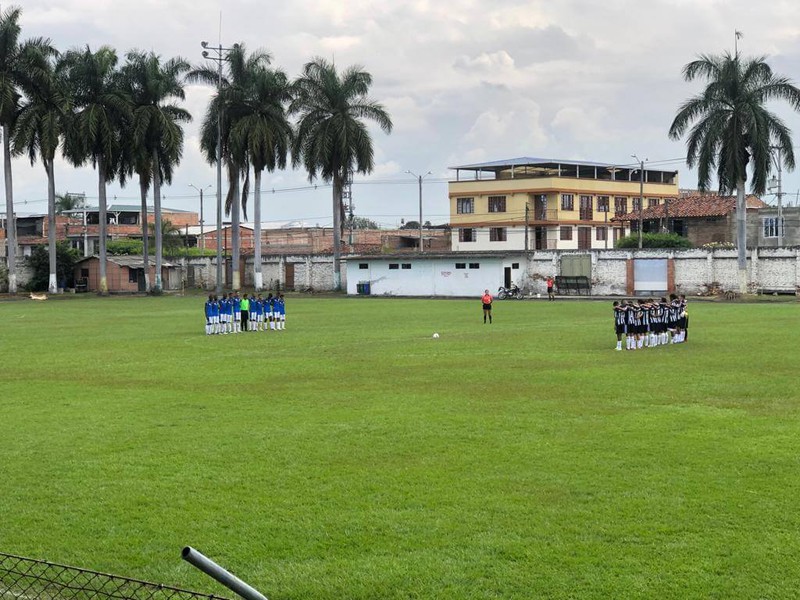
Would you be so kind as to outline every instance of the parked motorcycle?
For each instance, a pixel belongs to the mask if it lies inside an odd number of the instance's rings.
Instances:
[[[522,289],[515,284],[513,284],[507,288],[503,286],[498,287],[497,298],[501,300],[509,298],[523,299],[523,294]]]

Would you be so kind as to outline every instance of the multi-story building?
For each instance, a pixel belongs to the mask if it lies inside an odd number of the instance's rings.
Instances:
[[[638,210],[640,198],[644,197],[645,208],[679,197],[678,172],[645,168],[643,175],[639,168],[630,165],[620,166],[602,163],[523,157],[514,159],[452,167],[456,172],[456,180],[449,183],[450,223],[452,230],[452,251],[561,250],[583,250],[613,248],[615,241],[627,233],[622,222],[612,223],[613,217]]]

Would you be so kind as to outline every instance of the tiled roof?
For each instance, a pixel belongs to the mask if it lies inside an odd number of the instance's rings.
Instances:
[[[724,216],[735,212],[736,204],[736,197],[732,196],[706,195],[698,195],[689,197],[669,200],[668,205],[663,202],[656,206],[643,209],[641,216],[643,220],[661,219],[665,217],[668,209],[669,218],[694,218]],[[747,209],[756,209],[769,206],[756,195],[748,195],[746,199]],[[635,211],[614,218],[619,221],[631,221],[639,219],[639,212]]]

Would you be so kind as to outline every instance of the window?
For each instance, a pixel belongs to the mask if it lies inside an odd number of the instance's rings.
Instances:
[[[359,263],[359,269],[368,269],[368,263]]]
[[[622,215],[627,213],[627,198],[623,197],[615,197],[615,215]]]
[[[632,198],[632,211],[637,213],[640,209],[641,205],[641,198]]]
[[[88,278],[89,276],[89,269],[83,268],[81,270],[81,278]]]
[[[568,226],[561,226],[560,229],[560,240],[565,241],[572,240],[572,227]]]
[[[474,242],[476,237],[474,228],[460,228],[459,231],[459,242]]]
[[[784,236],[785,220],[781,217],[780,223],[778,218],[771,217],[763,219],[763,238],[776,238]]]
[[[480,268],[480,264],[478,263],[469,263],[469,269],[478,269]]]
[[[402,269],[406,270],[411,269],[411,263],[404,263],[400,266],[402,266]]]
[[[506,196],[488,196],[488,212],[493,213],[506,212]]]
[[[466,269],[466,263],[455,263],[455,268],[458,269]]]
[[[648,198],[648,202],[647,207],[649,208],[657,206],[661,203],[659,198]]]
[[[597,201],[597,208],[598,212],[609,212],[609,196],[598,196]]]
[[[519,263],[512,263],[512,269],[519,269]]]
[[[470,214],[474,213],[474,198],[457,198],[456,203],[457,204],[456,209],[457,214]]]
[[[490,234],[490,241],[496,242],[499,241],[506,241],[506,228],[502,227],[492,227],[489,232]]]
[[[601,241],[605,241],[607,238],[607,228],[605,227],[597,227],[596,230],[596,240]]]
[[[138,274],[136,269],[134,268],[130,268],[129,266],[128,270],[129,274],[129,283],[137,283],[138,279],[137,274]]]
[[[395,270],[399,269],[399,264],[397,263],[390,263],[389,265],[389,269],[391,270]]]
[[[574,196],[571,194],[561,194],[561,210],[570,210],[570,211],[574,209]]]

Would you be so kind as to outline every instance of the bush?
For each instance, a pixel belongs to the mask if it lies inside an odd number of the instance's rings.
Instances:
[[[106,249],[108,255],[142,255],[143,251],[143,244],[141,240],[129,239],[121,239],[117,240],[112,240],[107,242]]]
[[[69,243],[65,241],[56,243],[56,279],[58,287],[71,287],[74,279],[74,267],[80,256],[78,251],[70,247]],[[47,291],[49,284],[49,254],[46,245],[40,245],[35,247],[31,255],[27,260],[34,274],[26,287],[29,291]]]
[[[684,249],[693,247],[690,241],[686,238],[674,233],[667,234],[661,233],[643,233],[642,238],[642,248],[675,248]],[[621,249],[638,248],[638,234],[634,234],[622,238],[618,240],[615,247]]]

